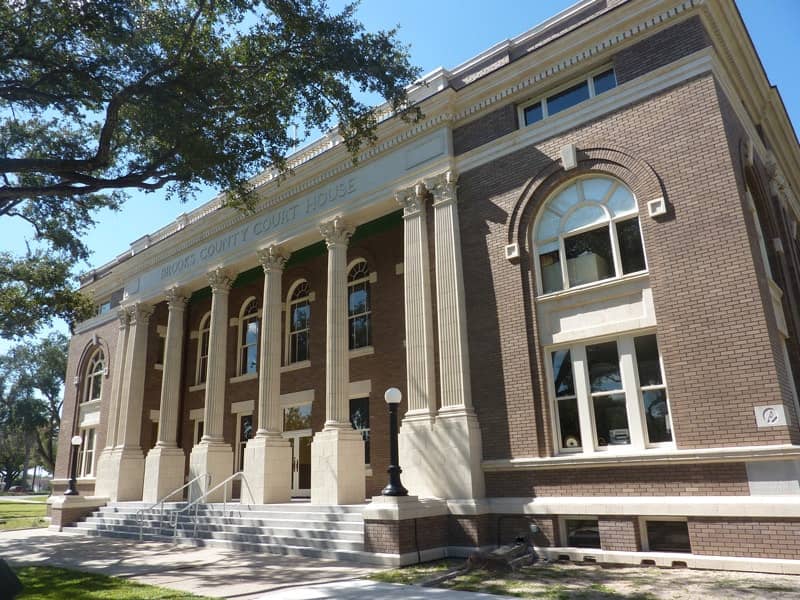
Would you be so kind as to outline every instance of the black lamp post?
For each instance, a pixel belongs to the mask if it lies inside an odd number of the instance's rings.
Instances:
[[[78,450],[82,442],[81,436],[76,435],[71,438],[71,468],[69,486],[64,494],[65,496],[80,495],[76,487],[77,481],[77,468]]]
[[[397,409],[402,399],[402,394],[398,388],[390,388],[384,393],[384,398],[388,405],[390,418],[390,465],[387,471],[389,475],[389,483],[382,489],[382,495],[387,496],[407,496],[408,492],[401,483],[400,476],[402,470],[399,465],[398,438]]]

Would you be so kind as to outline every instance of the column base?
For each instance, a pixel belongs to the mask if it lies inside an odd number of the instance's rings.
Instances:
[[[279,435],[266,437],[255,437],[248,440],[244,453],[244,474],[246,481],[241,487],[241,502],[248,504],[262,504],[290,502],[291,498],[292,472],[291,468],[292,450],[290,442]]]
[[[444,497],[439,488],[439,483],[442,476],[441,472],[442,458],[436,436],[433,418],[428,414],[418,416],[414,415],[404,417],[400,427],[398,440],[400,465],[402,469],[402,480],[409,493],[421,497],[431,498]]]
[[[477,417],[473,412],[460,407],[452,409],[440,409],[434,424],[435,439],[439,449],[439,456],[442,460],[441,465],[448,465],[446,472],[439,472],[438,497],[449,499],[480,499],[485,497],[485,483],[481,464],[483,455],[481,432]]]
[[[193,501],[199,498],[209,490],[223,481],[233,473],[233,451],[230,445],[225,443],[217,443],[201,442],[191,450],[189,465],[189,476],[190,480],[202,474],[210,474],[211,478],[200,478],[189,487],[189,500]],[[228,498],[224,498],[225,487],[216,490],[203,500],[208,503],[229,500],[232,489],[232,484],[228,488]]]
[[[311,504],[322,505],[359,504],[365,501],[364,443],[360,433],[350,428],[332,428],[316,433],[311,445]]]
[[[140,448],[115,448],[111,450],[104,450],[98,459],[97,474],[95,485],[95,496],[106,497],[112,502],[133,501],[138,501],[142,499],[144,476],[144,457]]]
[[[156,446],[148,452],[145,462],[143,501],[153,503],[159,502],[169,494],[182,486],[184,482],[185,455],[182,449],[175,447],[164,447]],[[175,501],[182,501],[182,494],[176,494],[168,500]]]

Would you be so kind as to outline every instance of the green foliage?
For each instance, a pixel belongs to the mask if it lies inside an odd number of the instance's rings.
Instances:
[[[69,341],[65,335],[54,332],[43,338],[32,342],[21,343],[13,347],[6,356],[2,358],[2,365],[8,379],[12,382],[15,393],[30,398],[35,398],[40,404],[41,420],[35,430],[35,442],[41,462],[49,472],[54,472],[65,376]]]
[[[373,141],[377,116],[355,96],[355,91],[381,95],[404,118],[419,117],[417,109],[407,110],[405,88],[418,75],[392,31],[368,33],[354,17],[353,5],[331,15],[323,0],[202,0],[135,2],[128,0],[94,0],[90,2],[22,0],[0,3],[0,170],[0,214],[26,220],[51,253],[29,251],[25,256],[0,255],[0,337],[11,338],[30,334],[59,316],[71,323],[85,319],[88,302],[78,295],[69,274],[75,262],[89,256],[80,235],[93,225],[92,215],[101,207],[118,208],[126,189],[155,190],[163,187],[184,200],[201,184],[229,191],[229,202],[246,209],[254,205],[247,179],[268,167],[284,168],[286,154],[313,131],[327,129],[334,121],[353,157],[362,144]]]
[[[28,566],[14,569],[15,573],[24,586],[24,591],[16,600],[62,600],[68,598],[72,600],[203,600],[203,598],[192,594],[158,587],[140,584],[130,581],[98,574],[84,573],[61,568],[51,567]]]
[[[0,498],[0,531],[46,527],[48,522],[44,520],[46,511],[46,507],[44,503],[27,503],[11,501],[3,501]]]

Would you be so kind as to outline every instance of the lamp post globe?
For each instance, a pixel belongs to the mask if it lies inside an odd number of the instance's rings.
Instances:
[[[398,389],[393,387],[386,390],[384,398],[387,403],[389,408],[390,426],[390,465],[387,471],[389,475],[389,483],[382,489],[382,495],[387,496],[407,496],[408,492],[401,482],[400,477],[402,470],[399,465],[398,438],[397,409],[402,399],[402,392]]]
[[[78,449],[82,443],[82,439],[80,435],[76,435],[71,438],[71,464],[69,485],[64,494],[66,496],[79,495],[76,485],[77,483],[77,469]]]

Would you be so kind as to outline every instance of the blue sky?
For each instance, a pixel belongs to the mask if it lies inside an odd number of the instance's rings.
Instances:
[[[427,72],[439,67],[452,68],[500,41],[514,37],[573,4],[573,0],[405,0],[401,2],[388,2],[384,0],[362,0],[357,14],[368,30],[385,29],[399,26],[398,38],[410,47],[411,61]],[[800,0],[741,0],[737,3],[771,82],[778,86],[796,131],[800,123],[800,80],[796,61],[800,53],[800,35],[797,30],[800,19]],[[98,215],[98,225],[84,238],[94,252],[89,265],[79,265],[80,272],[102,264],[128,249],[130,242],[167,224],[180,214],[189,211],[212,198],[215,191],[209,190],[191,202],[165,201],[163,193],[134,194],[121,213],[104,212]],[[0,224],[0,238],[5,249],[20,252],[24,251],[26,239],[32,236],[21,224],[6,218]],[[340,0],[329,0],[334,9],[345,4]]]

